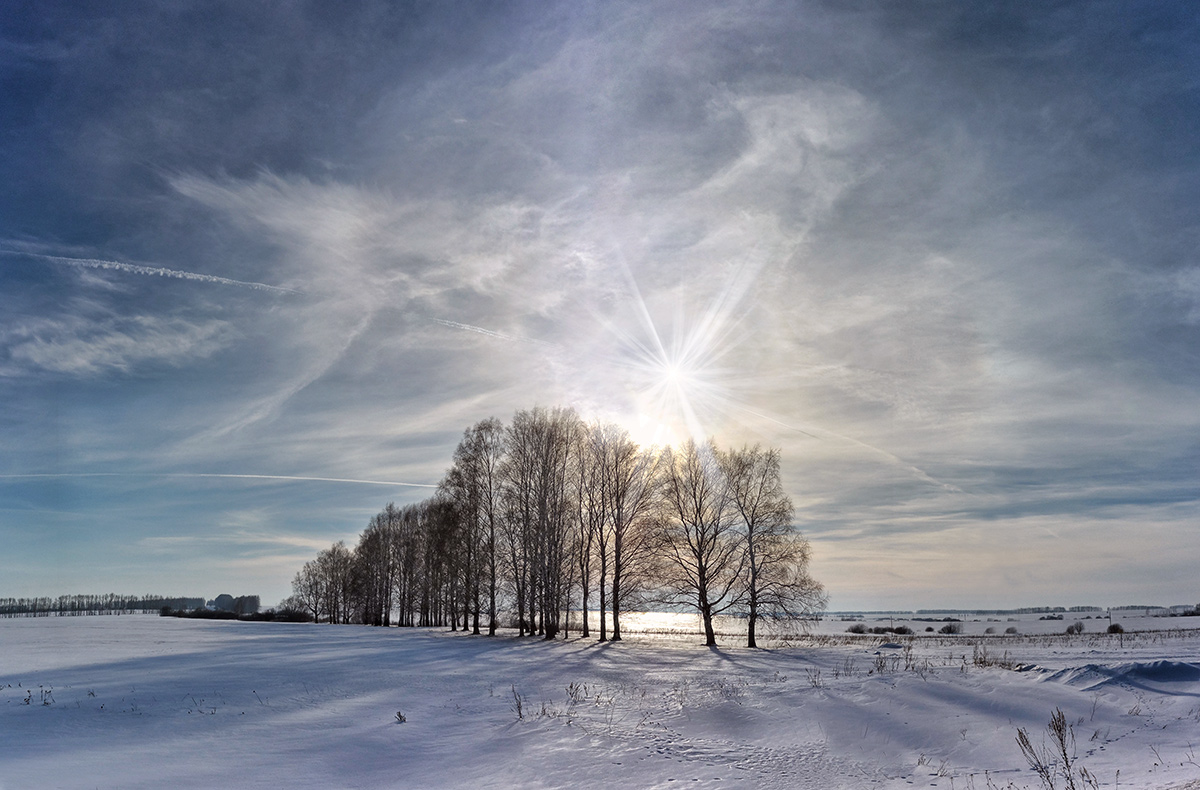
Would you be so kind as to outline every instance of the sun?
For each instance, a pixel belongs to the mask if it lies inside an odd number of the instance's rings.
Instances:
[[[688,438],[702,441],[712,432],[714,419],[721,413],[729,394],[725,370],[718,364],[721,348],[710,343],[710,339],[697,329],[677,324],[668,335],[651,322],[639,342],[625,342],[621,356],[637,413],[637,434],[651,444],[674,445]]]
[[[740,404],[760,380],[755,371],[746,368],[753,355],[746,355],[754,322],[742,304],[751,277],[738,267],[726,283],[686,283],[645,296],[631,272],[625,269],[626,292],[603,307],[588,310],[594,323],[586,330],[587,351],[571,360],[572,370],[582,373],[576,381],[584,411],[621,424],[641,445],[676,445],[687,439],[703,442],[732,430],[743,431],[745,409]]]

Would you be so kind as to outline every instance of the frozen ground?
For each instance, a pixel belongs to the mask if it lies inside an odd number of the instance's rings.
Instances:
[[[1104,635],[940,638],[922,637],[912,643],[829,633],[777,649],[703,648],[690,638],[642,638],[615,645],[474,637],[437,631],[298,624],[187,621],[150,616],[0,620],[0,788],[338,788],[562,787],[925,788],[1043,787],[1021,757],[1014,737],[1022,726],[1040,746],[1053,710],[1063,710],[1077,740],[1078,759],[1106,788],[1200,788],[1200,632],[1171,629],[1117,638]],[[1027,665],[1022,672],[990,665],[997,659]]]

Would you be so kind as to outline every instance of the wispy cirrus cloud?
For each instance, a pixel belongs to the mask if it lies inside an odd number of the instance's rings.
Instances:
[[[0,348],[5,354],[0,366],[0,375],[12,377],[23,375],[33,370],[83,377],[100,375],[114,372],[127,373],[140,365],[151,364],[179,365],[211,355],[227,344],[235,334],[229,323],[216,319],[189,320],[151,316],[110,317],[93,319],[76,317],[32,319],[0,330]]]
[[[667,422],[730,444],[761,442],[782,448],[788,485],[835,600],[872,604],[851,590],[922,589],[904,558],[947,564],[1010,545],[1067,546],[1086,559],[1089,539],[1109,544],[1140,528],[1166,546],[1194,521],[1200,291],[1194,265],[1198,104],[1191,81],[1200,16],[1183,6],[1149,12],[1116,6],[846,5],[741,0],[688,6],[636,3],[445,7],[355,6],[333,27],[306,6],[242,6],[187,25],[172,7],[83,18],[70,8],[50,13],[52,33],[5,38],[0,55],[55,89],[5,94],[0,227],[7,253],[1,269],[0,366],[14,400],[2,435],[40,470],[210,470],[223,478],[28,480],[30,502],[59,485],[189,493],[215,485],[252,503],[307,491],[305,481],[235,480],[236,473],[371,481],[435,482],[466,425],[537,404],[565,404],[655,438]],[[353,484],[315,481],[303,506],[259,511],[264,524],[304,521],[306,534],[353,534],[371,509]],[[1072,580],[1109,561],[1095,556],[1071,566]],[[1043,591],[1046,562],[1020,554]],[[333,497],[339,505],[316,519],[311,509]],[[997,560],[988,566],[1007,580],[1020,576]],[[82,390],[97,381],[112,404]],[[136,420],[111,405],[137,402]]]
[[[139,545],[153,552],[170,553],[182,553],[195,552],[202,546],[237,546],[241,552],[250,551],[277,550],[281,548],[290,548],[303,549],[309,552],[315,552],[328,547],[328,541],[304,536],[262,532],[236,531],[221,531],[214,534],[200,535],[180,535],[150,536],[138,540]]]

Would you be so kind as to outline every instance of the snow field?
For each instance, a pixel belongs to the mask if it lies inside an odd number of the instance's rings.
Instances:
[[[301,624],[192,621],[148,616],[0,620],[0,787],[460,788],[561,787],[922,788],[1042,787],[1015,744],[1019,726],[1040,745],[1052,712],[1061,708],[1076,737],[1078,761],[1108,787],[1134,788],[1181,788],[1200,778],[1200,632],[1178,630],[1124,635],[1124,643],[1105,635],[896,639],[827,634],[769,649],[704,648],[692,637],[640,637],[615,645],[577,639],[547,643],[505,635],[492,639],[438,631]]]

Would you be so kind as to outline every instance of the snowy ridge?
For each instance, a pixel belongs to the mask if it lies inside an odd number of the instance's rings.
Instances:
[[[1151,662],[1133,662],[1110,666],[1091,664],[1059,670],[1044,679],[1063,683],[1088,690],[1092,690],[1114,684],[1132,685],[1200,683],[1200,664],[1167,660],[1160,660]],[[1186,691],[1164,690],[1164,693],[1187,693]],[[1200,687],[1191,690],[1196,696],[1200,696]]]

